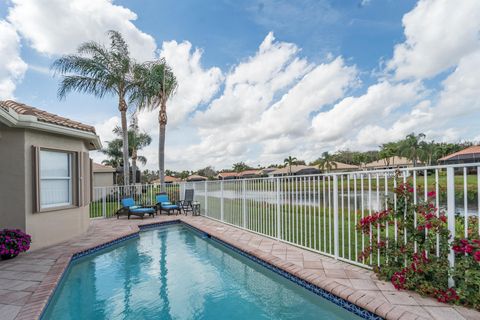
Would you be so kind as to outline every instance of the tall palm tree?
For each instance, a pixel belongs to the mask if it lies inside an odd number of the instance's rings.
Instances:
[[[59,86],[58,95],[62,100],[69,92],[78,92],[91,94],[98,98],[102,98],[108,94],[112,94],[118,97],[118,109],[121,114],[121,124],[123,131],[123,144],[124,184],[128,184],[129,180],[128,153],[128,145],[127,122],[126,113],[128,108],[127,101],[128,97],[132,94],[136,86],[132,73],[135,63],[130,57],[127,44],[120,33],[116,31],[111,30],[107,33],[110,39],[110,46],[108,47],[93,41],[83,43],[78,48],[76,54],[66,55],[54,61],[51,68],[63,76]]]
[[[418,161],[419,155],[422,145],[422,141],[425,137],[425,134],[421,133],[415,136],[415,133],[410,133],[412,134],[407,135],[405,139],[400,143],[400,150],[399,150],[401,155],[406,157],[412,161],[414,167],[416,167]]]
[[[284,159],[284,164],[287,165],[288,165],[289,169],[289,173],[291,176],[292,172],[292,165],[295,165],[297,161],[297,159],[296,157],[288,156],[288,157]]]
[[[328,151],[322,153],[322,157],[319,164],[319,168],[328,172],[334,168],[337,168],[337,164],[338,163],[334,162],[332,155],[330,155]]]
[[[122,146],[123,144],[121,139],[114,139],[114,140],[107,142],[107,147],[102,148],[100,151],[108,157],[108,159],[102,161],[102,164],[108,165],[113,167],[116,168],[121,167],[123,164],[122,156],[123,158],[122,150]]]
[[[178,85],[177,80],[171,68],[167,64],[164,58],[152,62],[148,62],[140,66],[137,66],[134,73],[138,83],[142,84],[132,96],[131,101],[136,103],[139,110],[146,109],[159,109],[159,114],[158,118],[159,122],[159,175],[161,190],[164,191],[165,169],[164,163],[165,155],[165,140],[167,120],[167,101],[174,95]]]

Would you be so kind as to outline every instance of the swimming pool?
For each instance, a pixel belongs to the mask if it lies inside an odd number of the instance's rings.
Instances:
[[[124,242],[99,253],[78,259],[72,263],[41,319],[218,319],[361,319],[355,315],[211,239],[205,237],[180,223],[142,232],[139,237]]]

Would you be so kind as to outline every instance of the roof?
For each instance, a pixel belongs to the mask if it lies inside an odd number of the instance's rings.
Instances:
[[[66,118],[32,107],[25,104],[20,103],[10,100],[0,101],[0,107],[8,111],[10,109],[14,111],[18,114],[35,116],[38,121],[49,123],[71,128],[89,132],[96,134],[95,129],[93,126],[88,125]]]
[[[260,175],[262,172],[262,170],[258,169],[253,169],[249,170],[246,170],[239,173],[238,176],[240,177],[252,175]]]
[[[380,167],[405,166],[409,166],[413,165],[412,161],[404,157],[395,156],[393,157],[387,158],[375,161],[365,164],[364,168],[375,168]],[[389,159],[388,166],[386,159]]]
[[[164,181],[167,183],[171,183],[176,182],[182,181],[180,180],[182,179],[171,176],[167,175],[164,177]],[[156,179],[151,182],[153,183],[160,183],[160,180],[158,179]]]
[[[291,173],[294,174],[295,174],[301,171],[308,170],[314,170],[319,171],[319,169],[318,168],[314,166],[298,165],[292,165],[291,168]],[[286,174],[290,174],[290,167],[287,165],[286,167],[278,169],[270,173],[275,175]]]
[[[438,160],[441,161],[452,160],[455,158],[459,158],[463,159],[468,158],[476,158],[480,160],[480,145],[475,145],[477,146],[472,146],[451,154],[443,157]]]
[[[336,167],[334,164],[332,170],[350,170],[350,169],[354,170],[358,170],[360,166],[348,164],[342,162],[334,161],[333,161],[331,162],[336,164]]]
[[[192,175],[186,178],[187,181],[202,181],[207,180],[207,178],[199,175]]]
[[[113,172],[111,173],[116,172],[116,169],[110,166],[103,165],[95,162],[93,162],[93,169],[92,167],[93,172],[100,172],[104,173]]]
[[[238,173],[236,172],[222,172],[218,173],[217,177],[223,178],[236,177],[238,176]]]

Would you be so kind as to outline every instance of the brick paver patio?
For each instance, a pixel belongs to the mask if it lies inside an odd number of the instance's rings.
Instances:
[[[140,219],[121,219],[93,220],[87,233],[70,241],[24,254],[14,259],[0,262],[0,320],[21,319],[37,319],[47,302],[74,253],[85,250],[130,234],[138,232],[138,225],[179,219],[220,239],[341,297],[387,319],[480,319],[480,313],[463,307],[454,307],[440,303],[433,299],[422,297],[415,293],[395,290],[391,284],[377,279],[373,272],[268,238],[202,217],[168,216]]]

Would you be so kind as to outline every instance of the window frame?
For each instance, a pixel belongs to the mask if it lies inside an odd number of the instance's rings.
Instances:
[[[79,163],[79,156],[78,151],[43,147],[34,147],[34,159],[35,171],[34,175],[35,185],[34,195],[35,201],[35,212],[46,212],[77,208],[79,207],[79,192],[80,188]],[[41,201],[41,180],[50,180],[47,178],[41,178],[41,152],[43,151],[60,153],[64,153],[68,154],[69,164],[69,172],[70,176],[68,180],[69,182],[69,203],[61,203],[57,205],[52,205],[42,206]],[[52,180],[61,180],[62,177],[56,177],[49,179]],[[68,177],[63,177],[65,181]]]

